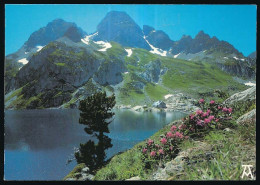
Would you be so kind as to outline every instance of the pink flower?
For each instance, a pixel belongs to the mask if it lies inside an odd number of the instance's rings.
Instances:
[[[209,108],[207,111],[208,116],[209,115],[211,111],[210,110]]]
[[[186,125],[182,124],[178,127],[180,131],[181,130],[186,128]]]
[[[212,115],[207,118],[211,121],[214,119],[214,116]]]
[[[198,115],[202,114],[202,109],[201,111],[200,109],[196,111],[197,116]]]
[[[219,106],[218,107],[219,110],[223,108]]]
[[[207,124],[212,120],[206,118],[205,120],[204,118],[204,123]]]
[[[167,140],[166,138],[162,138],[161,141],[162,144],[166,144]]]
[[[157,148],[159,148],[161,147],[157,144],[155,144],[156,149]]]
[[[192,113],[190,116],[191,121],[193,118],[194,120],[194,115]]]
[[[171,131],[174,132],[177,128],[174,124],[171,128]]]
[[[176,132],[175,135],[175,136],[179,138],[183,138],[183,136],[180,132]]]
[[[216,101],[212,100],[211,99],[210,104],[214,104],[215,102]]]
[[[215,119],[215,122],[218,122],[219,120],[220,119]]]
[[[206,117],[208,114],[207,113],[203,113],[202,116],[202,117]]]
[[[185,139],[189,139],[189,136],[185,136]]]
[[[232,113],[232,108],[229,108],[228,111],[230,113]]]
[[[151,151],[150,156],[153,157],[157,154],[156,153],[155,151]]]
[[[148,145],[149,147],[152,143],[153,144],[154,141],[150,139],[148,141]]]
[[[163,149],[159,149],[159,154],[164,154],[164,153]]]
[[[146,153],[147,149],[145,148],[143,148],[142,152],[145,153]]]
[[[171,146],[168,148],[172,151],[173,150],[173,146]]]
[[[202,126],[203,126],[202,122],[203,121],[199,120],[197,121],[197,125]]]
[[[222,110],[223,112],[227,112],[228,110],[225,106]]]
[[[173,136],[172,132],[168,132],[166,135],[167,138],[172,138],[174,135]]]
[[[199,102],[200,104],[205,102],[204,99],[200,99]]]

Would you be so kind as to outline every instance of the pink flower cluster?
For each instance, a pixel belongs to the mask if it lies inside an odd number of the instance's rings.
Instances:
[[[212,125],[216,125],[215,126],[219,125],[218,121],[223,121],[233,118],[229,115],[233,112],[232,108],[229,108],[217,103],[213,100],[209,101],[209,103],[206,103],[204,99],[200,99],[199,102],[201,109],[198,109],[194,114],[190,114],[189,117],[185,119],[184,124],[187,126],[188,130],[188,131],[195,132],[199,129],[210,128],[208,127],[215,128],[217,127],[212,127]],[[203,106],[202,104],[203,102]]]
[[[206,101],[204,99],[200,99],[199,102],[201,104],[202,104]]]
[[[182,124],[177,127],[176,125],[172,125],[169,132],[165,133],[164,135],[159,141],[159,143],[155,143],[155,141],[151,139],[148,139],[146,143],[146,146],[142,148],[142,152],[146,157],[149,156],[155,159],[163,158],[164,157],[168,155],[171,155],[172,152],[174,152],[177,145],[182,139],[186,139],[190,138],[188,136],[184,136],[182,132],[186,127],[186,125],[184,124]]]
[[[154,143],[154,141],[150,139],[148,141],[148,146],[149,146]]]
[[[164,145],[167,143],[167,139],[166,138],[162,138],[160,142]]]
[[[232,113],[232,108],[228,108],[224,107],[222,110],[223,112],[228,113]]]

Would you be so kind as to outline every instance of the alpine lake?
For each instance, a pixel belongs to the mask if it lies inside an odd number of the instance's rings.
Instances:
[[[4,159],[4,180],[62,180],[77,164],[75,160],[67,164],[68,159],[73,158],[74,154],[74,149],[79,147],[79,143],[84,143],[91,139],[95,141],[95,138],[92,138],[85,133],[84,126],[78,123],[80,110],[74,109],[43,109],[41,110],[5,110],[5,143],[4,148],[5,152]],[[131,148],[136,144],[148,138],[164,126],[172,121],[180,119],[188,114],[180,112],[139,112],[127,110],[114,109],[115,115],[112,122],[109,126],[110,133],[107,134],[112,140],[113,147],[106,150],[107,158]]]

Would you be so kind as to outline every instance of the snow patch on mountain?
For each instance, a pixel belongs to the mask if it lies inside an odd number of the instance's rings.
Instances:
[[[103,47],[104,48],[97,50],[100,51],[106,51],[107,49],[112,47],[112,45],[108,42],[101,41],[97,41],[95,42],[94,40],[94,43],[99,45]]]
[[[98,35],[98,32],[95,33],[91,35],[89,35],[82,39],[81,40],[84,44],[89,45],[89,42],[92,37]]]
[[[162,56],[166,56],[167,53],[168,52],[161,49],[157,48],[150,44],[148,40],[147,40],[145,36],[143,37],[148,44],[152,49],[153,50],[148,51],[154,54],[157,54]]]
[[[28,63],[28,60],[25,58],[21,58],[23,59],[18,60],[18,62],[24,64],[24,65]]]
[[[45,46],[36,46],[37,50],[37,52],[38,52]]]
[[[236,57],[232,57],[236,60],[238,60],[240,59]]]
[[[130,57],[132,54],[132,49],[125,49],[125,51],[129,54],[126,56]]]
[[[174,55],[174,58],[176,58],[182,53],[177,53],[179,54]]]

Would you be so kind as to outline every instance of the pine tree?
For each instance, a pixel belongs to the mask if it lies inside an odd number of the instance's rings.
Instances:
[[[98,144],[95,144],[93,141],[89,141],[85,144],[80,144],[79,152],[75,153],[75,157],[78,163],[85,163],[91,169],[95,169],[103,165],[106,155],[105,150],[112,147],[111,140],[108,136],[104,135],[104,133],[109,133],[108,125],[112,122],[112,118],[115,114],[111,111],[115,104],[115,95],[107,97],[105,92],[100,92],[88,97],[84,100],[80,101],[79,110],[81,111],[79,121],[80,124],[87,125],[84,129],[86,133],[97,137],[98,141]]]

